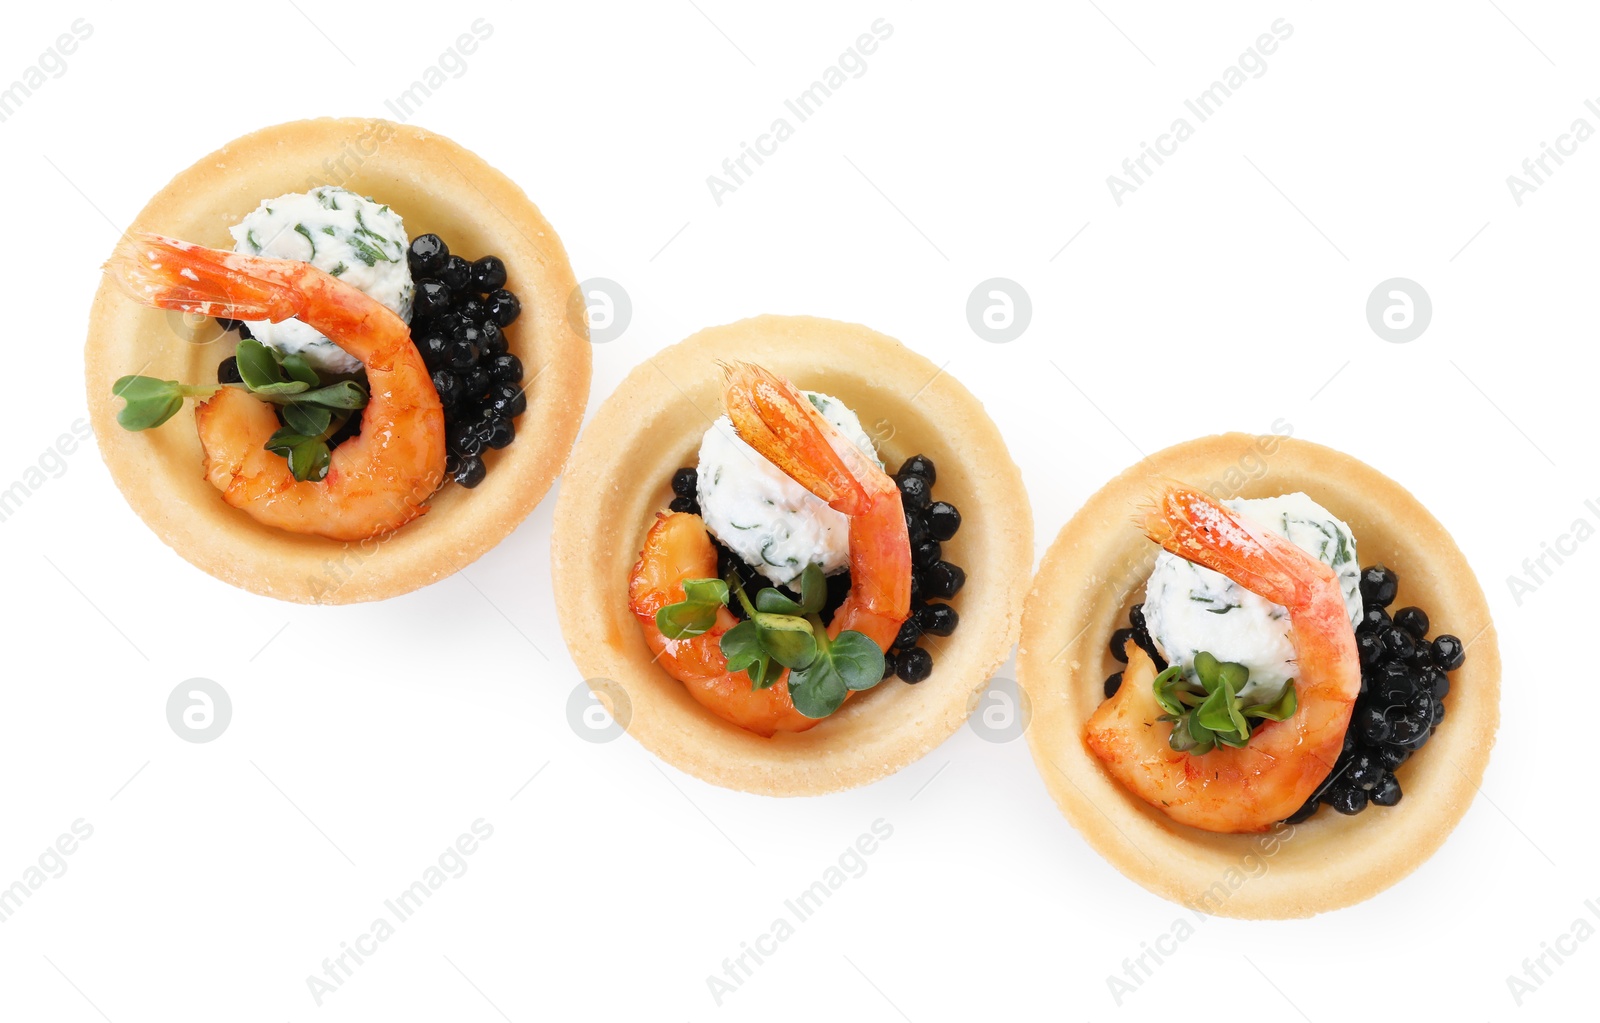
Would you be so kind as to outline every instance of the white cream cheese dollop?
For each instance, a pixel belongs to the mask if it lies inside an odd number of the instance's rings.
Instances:
[[[776,585],[793,583],[809,564],[820,564],[827,575],[848,567],[848,518],[809,493],[737,436],[730,419],[724,414],[705,433],[698,455],[698,497],[705,525],[719,541]],[[881,467],[874,446],[855,413],[834,397],[814,392],[803,392],[839,433]]]
[[[1204,649],[1222,661],[1241,663],[1249,669],[1251,679],[1240,695],[1253,699],[1272,699],[1297,672],[1286,609],[1239,586],[1218,573],[1163,551],[1159,555],[1146,589],[1144,613],[1149,633],[1167,662],[1190,668],[1196,654]],[[1355,540],[1348,526],[1302,492],[1269,498],[1228,500],[1223,504],[1251,526],[1281,535],[1334,569],[1353,625],[1358,624],[1362,613]]]
[[[409,322],[414,292],[407,256],[409,241],[401,217],[388,207],[338,186],[323,186],[304,193],[292,193],[266,200],[231,229],[236,253],[306,261],[366,293]],[[265,321],[247,321],[252,337],[285,354],[301,352],[315,368],[334,373],[353,373],[362,365],[315,329],[294,318],[276,324]]]

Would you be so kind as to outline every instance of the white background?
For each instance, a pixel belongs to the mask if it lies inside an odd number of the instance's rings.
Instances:
[[[1233,4],[1225,14],[1103,0],[1046,5],[806,4],[763,12],[725,0],[639,4],[337,4],[264,2],[10,6],[0,36],[0,84],[21,73],[81,14],[94,34],[0,129],[7,227],[3,486],[22,476],[85,413],[80,345],[91,295],[118,230],[170,176],[229,139],[267,124],[320,114],[376,115],[480,16],[494,34],[413,119],[472,148],[523,185],[563,236],[579,278],[615,278],[631,295],[635,318],[623,337],[596,348],[592,410],[642,357],[702,327],[762,312],[811,313],[868,323],[925,353],[983,398],[1024,470],[1041,550],[1089,493],[1141,454],[1204,433],[1292,422],[1294,435],[1341,447],[1408,485],[1451,528],[1489,592],[1506,664],[1504,721],[1483,791],[1443,849],[1414,876],[1365,904],[1301,923],[1208,922],[1118,1008],[1106,980],[1186,912],[1131,884],[1086,846],[1050,803],[1022,740],[994,746],[965,729],[923,761],[876,785],[825,798],[786,802],[720,791],[662,766],[630,740],[590,744],[567,724],[575,673],[556,627],[547,556],[552,500],[463,576],[376,606],[294,607],[225,587],[167,550],[127,508],[89,443],[2,524],[10,668],[0,684],[0,886],[12,882],[78,817],[95,832],[0,931],[0,1019],[864,1019],[1338,1018],[1418,1009],[1471,1019],[1570,1018],[1595,997],[1600,941],[1588,941],[1518,1008],[1506,983],[1600,898],[1593,872],[1593,669],[1584,662],[1600,543],[1587,543],[1518,606],[1505,581],[1599,500],[1592,415],[1594,234],[1600,142],[1591,140],[1518,206],[1504,180],[1570,124],[1599,91],[1593,10],[1524,0],[1422,5]],[[715,205],[704,182],[881,16],[894,34],[747,184]],[[305,984],[480,816],[494,837],[318,1009]],[[706,983],[879,817],[894,833],[822,910],[718,1007]],[[1105,182],[1281,17],[1293,37],[1121,207]],[[1010,345],[981,342],[963,312],[974,284],[998,275],[1019,281],[1033,297],[1033,324]],[[1409,345],[1379,339],[1363,313],[1375,283],[1397,275],[1418,280],[1433,298],[1433,324]],[[169,691],[194,675],[215,679],[232,695],[232,727],[213,743],[182,742],[164,716]]]

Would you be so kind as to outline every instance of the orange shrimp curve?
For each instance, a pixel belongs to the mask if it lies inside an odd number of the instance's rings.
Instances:
[[[106,267],[136,301],[153,307],[235,319],[302,319],[365,365],[370,397],[362,415],[360,434],[335,448],[326,477],[320,482],[294,480],[286,459],[263,448],[280,424],[271,406],[237,387],[225,386],[196,407],[195,418],[205,458],[204,473],[226,502],[271,527],[343,541],[363,540],[396,529],[428,511],[426,502],[443,480],[445,465],[443,408],[405,322],[381,303],[308,263],[239,254],[145,233],[125,240]]]
[[[723,402],[738,435],[778,468],[849,519],[850,591],[829,625],[830,637],[849,629],[861,632],[887,651],[910,611],[910,544],[899,491],[893,480],[830,425],[792,383],[760,367],[738,363],[724,366]],[[761,735],[807,730],[820,721],[797,712],[789,696],[787,670],[769,689],[753,690],[746,672],[728,673],[719,638],[738,622],[726,607],[719,610],[714,627],[697,637],[673,640],[660,633],[654,617],[661,606],[684,599],[683,580],[717,576],[717,558],[702,519],[694,514],[659,513],[630,578],[630,609],[638,619],[647,643],[666,672],[681,683],[698,702],[726,720]]]
[[[1171,553],[1211,569],[1288,610],[1291,640],[1297,655],[1297,712],[1282,722],[1264,722],[1242,748],[1219,747],[1198,757],[1169,748],[1170,724],[1155,720],[1161,712],[1153,694],[1154,665],[1134,647],[1122,687],[1090,717],[1085,735],[1088,747],[1126,788],[1181,823],[1217,833],[1263,832],[1299,809],[1328,776],[1338,758],[1360,684],[1359,657],[1343,595],[1331,569],[1289,541],[1273,533],[1251,529],[1211,498],[1185,486],[1167,485],[1142,517],[1147,536]]]

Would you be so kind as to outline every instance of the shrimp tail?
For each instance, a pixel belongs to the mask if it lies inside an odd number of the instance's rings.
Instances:
[[[829,440],[834,431],[811,403],[793,384],[761,367],[746,363],[720,363],[724,373],[723,403],[739,437],[780,470],[837,511],[848,516],[859,514],[868,502],[868,495],[860,480],[866,477],[865,458],[847,441],[838,451]]]
[[[1176,556],[1214,570],[1256,594],[1292,610],[1305,607],[1314,586],[1309,584],[1334,578],[1331,570],[1282,537],[1267,531],[1253,529],[1216,501],[1194,488],[1168,482],[1140,511],[1139,523],[1150,540]]]
[[[304,304],[304,291],[294,285],[282,268],[282,261],[244,256],[223,250],[207,248],[154,234],[146,233],[126,237],[103,268],[135,302],[158,308],[233,319],[281,321],[301,314]]]

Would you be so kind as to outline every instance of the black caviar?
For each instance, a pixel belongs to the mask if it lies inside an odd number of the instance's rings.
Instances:
[[[902,499],[912,551],[911,612],[885,656],[885,679],[893,673],[909,684],[921,683],[932,674],[934,660],[928,637],[943,638],[953,634],[959,623],[959,612],[946,601],[955,598],[967,581],[964,569],[944,559],[943,542],[953,539],[962,520],[956,506],[932,497],[937,474],[933,461],[923,454],[907,459],[894,477]],[[712,536],[720,578],[736,575],[749,594],[769,584],[767,580]],[[697,469],[687,467],[676,470],[671,480],[672,497],[670,511],[699,514]],[[827,577],[827,595],[820,617],[829,623],[850,592],[849,570]],[[728,608],[740,620],[746,616],[738,601],[730,601]]]
[[[1445,633],[1428,642],[1429,618],[1423,609],[1411,606],[1388,612],[1398,593],[1399,579],[1393,570],[1379,564],[1364,569],[1360,581],[1364,612],[1356,637],[1362,656],[1362,689],[1356,700],[1342,752],[1327,780],[1287,822],[1299,823],[1313,816],[1324,803],[1343,815],[1357,814],[1371,805],[1390,807],[1399,803],[1403,792],[1394,771],[1426,743],[1444,719],[1451,682],[1447,673],[1458,669],[1464,661],[1463,645],[1457,637]]]
[[[485,451],[506,448],[516,437],[515,421],[527,408],[520,359],[509,352],[504,330],[516,319],[521,307],[515,295],[505,289],[507,271],[502,260],[490,254],[472,262],[450,252],[445,242],[433,233],[415,237],[407,254],[416,289],[411,332],[444,408],[447,443],[447,473],[460,485],[473,488],[486,477]]]

